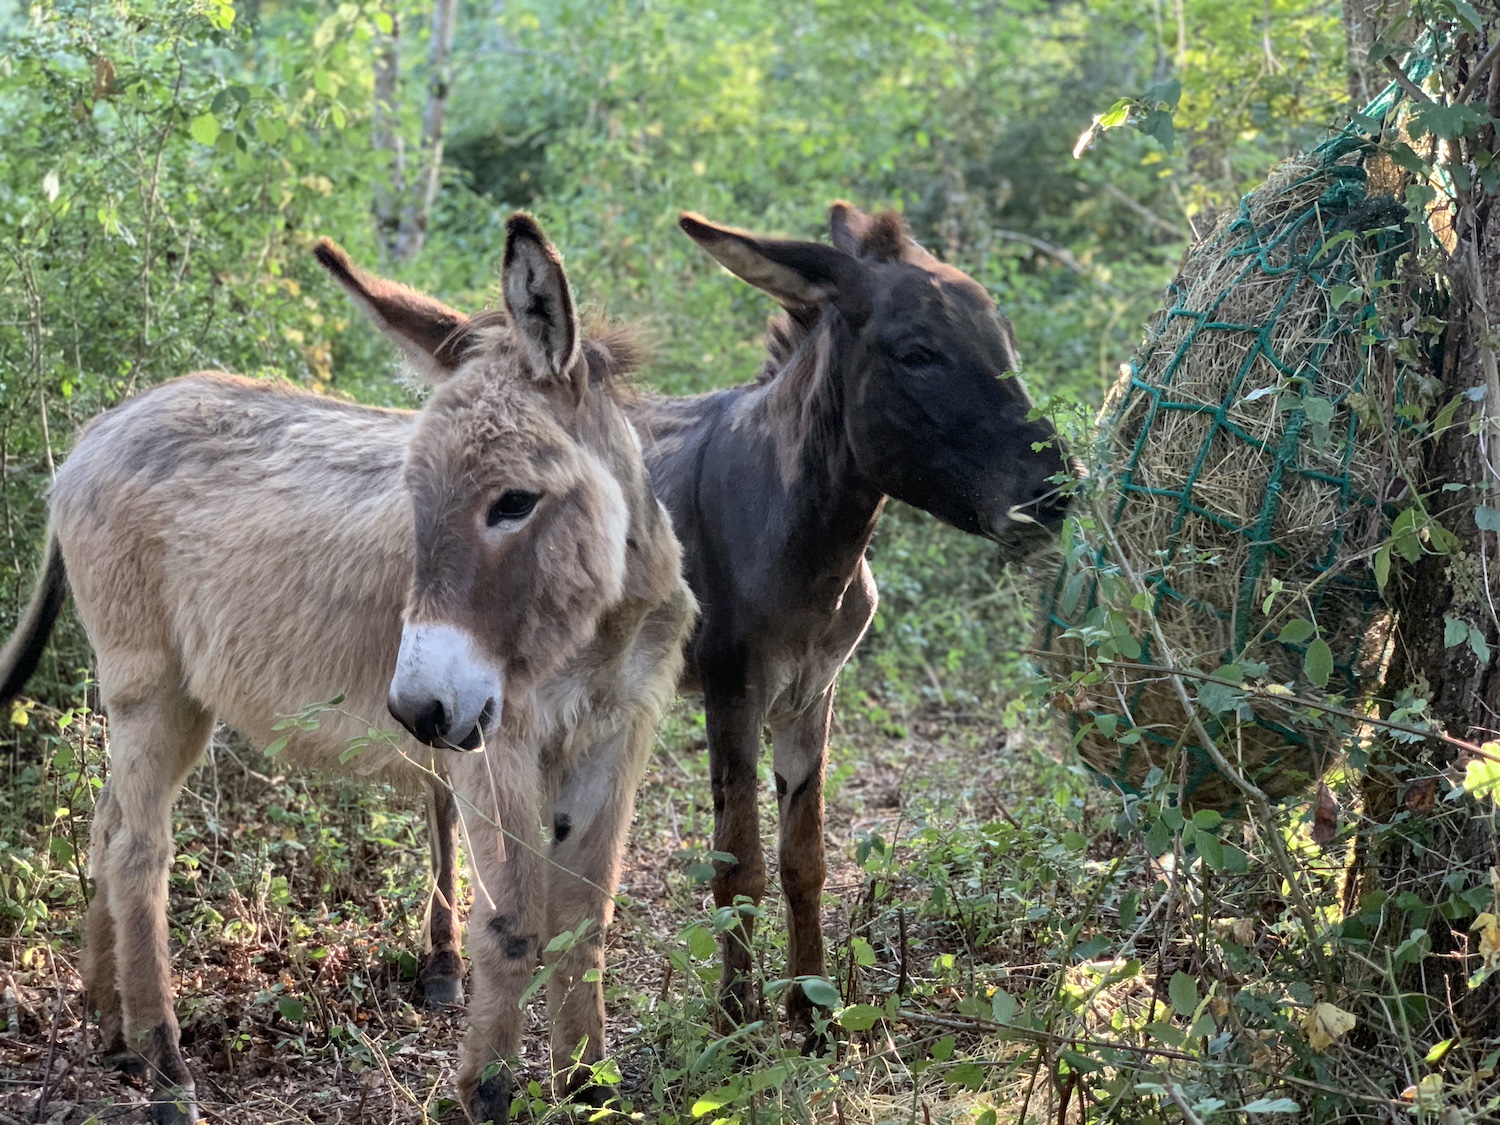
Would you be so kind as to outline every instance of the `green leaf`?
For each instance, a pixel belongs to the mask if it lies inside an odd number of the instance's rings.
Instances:
[[[1378,590],[1383,591],[1388,583],[1392,557],[1392,548],[1390,544],[1386,544],[1379,549],[1374,557],[1373,564],[1373,570]]]
[[[1242,874],[1249,871],[1250,867],[1248,854],[1241,849],[1231,844],[1221,844],[1224,863],[1222,868],[1229,873]]]
[[[1175,150],[1175,130],[1171,112],[1163,110],[1150,110],[1144,117],[1138,126],[1141,131],[1157,140],[1168,153]]]
[[[856,964],[862,967],[870,967],[875,965],[877,960],[876,955],[871,945],[865,938],[855,937],[851,941],[851,950]]]
[[[1478,757],[1470,760],[1466,765],[1463,788],[1472,795],[1478,797],[1495,794],[1500,787],[1500,762],[1487,757]],[[1487,748],[1495,744],[1487,744]]]
[[[962,1086],[972,1091],[978,1091],[984,1083],[985,1071],[974,1062],[965,1062],[954,1067],[947,1073],[946,1078],[952,1084]]]
[[[1405,170],[1413,173],[1425,175],[1430,172],[1426,164],[1409,145],[1403,142],[1397,142],[1388,149],[1388,153],[1392,161]]]
[[[1205,864],[1212,870],[1216,872],[1222,871],[1225,866],[1224,847],[1216,835],[1199,830],[1195,837],[1195,845]]]
[[[1132,103],[1131,98],[1119,98],[1099,120],[1099,127],[1105,129],[1114,128],[1124,124],[1127,120]]]
[[[1194,813],[1192,820],[1194,827],[1203,831],[1213,831],[1219,828],[1223,821],[1223,817],[1219,812],[1209,809],[1202,809]]]
[[[1316,633],[1316,628],[1311,621],[1299,618],[1287,622],[1282,628],[1278,636],[1278,640],[1283,643],[1294,644],[1303,644]]]
[[[517,1001],[517,1006],[521,1011],[525,1010],[527,1004],[531,998],[547,981],[553,973],[555,966],[550,964],[542,967],[535,975],[523,991]]]
[[[1181,82],[1175,78],[1170,78],[1154,83],[1147,87],[1143,100],[1160,102],[1172,107],[1176,106],[1181,96]]]
[[[1445,617],[1444,647],[1453,647],[1462,644],[1467,640],[1469,632],[1468,623],[1450,615]]]
[[[274,757],[284,750],[290,741],[291,735],[282,735],[267,745],[263,752],[264,756],[268,757]]]
[[[1317,638],[1308,645],[1304,659],[1304,671],[1310,680],[1320,689],[1326,688],[1333,670],[1333,658],[1330,646],[1321,638]]]
[[[295,998],[283,995],[278,1002],[277,1009],[279,1013],[288,1023],[301,1024],[307,1018],[304,1004]]]
[[[1213,681],[1202,681],[1198,687],[1198,700],[1203,707],[1217,714],[1232,711],[1244,700],[1245,696],[1238,686],[1241,670],[1238,666],[1230,665],[1216,671],[1213,675],[1221,679],[1235,681],[1231,683],[1224,683]]]
[[[845,1008],[839,1013],[837,1021],[840,1026],[851,1031],[865,1031],[873,1027],[884,1018],[885,1013],[883,1009],[867,1004],[856,1004]]]
[[[1418,138],[1426,132],[1449,141],[1474,133],[1485,117],[1476,107],[1466,104],[1444,105],[1430,102],[1413,112],[1411,135]]]
[[[1470,626],[1468,632],[1468,645],[1481,666],[1486,666],[1490,663],[1491,650],[1481,627]]]
[[[1482,531],[1500,532],[1500,510],[1487,506],[1481,506],[1475,509],[1474,516],[1476,526]]]
[[[836,1008],[840,1002],[839,993],[832,983],[822,977],[810,976],[798,978],[806,998],[812,1003],[820,1007],[829,1008]]]
[[[1168,994],[1173,1008],[1180,1016],[1191,1016],[1198,1004],[1197,978],[1179,970],[1173,976],[1169,984]]]
[[[1461,20],[1468,25],[1469,29],[1477,35],[1483,33],[1483,25],[1478,10],[1467,0],[1452,0],[1454,10]]]
[[[992,1017],[995,1022],[1003,1024],[1009,1024],[1014,1017],[1017,1005],[1014,997],[1002,989],[997,989],[992,998]]]
[[[199,143],[208,146],[213,146],[221,133],[219,122],[212,112],[206,112],[192,119],[189,128],[189,132],[192,138]]]
[[[1301,1113],[1301,1107],[1297,1102],[1290,1098],[1285,1097],[1273,1098],[1264,1097],[1255,1100],[1241,1107],[1240,1113]]]
[[[1298,401],[1305,415],[1309,421],[1319,425],[1326,425],[1332,422],[1335,410],[1333,402],[1327,399],[1319,397],[1305,397]]]

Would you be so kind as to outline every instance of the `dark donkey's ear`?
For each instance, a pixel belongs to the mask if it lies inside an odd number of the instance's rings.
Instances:
[[[548,381],[569,376],[580,353],[580,331],[561,257],[532,216],[518,212],[509,218],[502,268],[502,294],[518,339],[538,380]]]
[[[864,274],[857,261],[842,250],[814,242],[762,239],[743,231],[714,224],[691,212],[681,214],[679,225],[694,241],[729,271],[772,296],[791,312],[815,309],[831,303],[854,325],[862,325],[870,315],[870,298]]]
[[[834,245],[845,252],[859,258],[871,258],[882,261],[904,261],[909,264],[929,269],[938,266],[937,260],[908,234],[899,214],[888,211],[872,217],[846,201],[837,201],[830,206],[829,217],[831,234]]]
[[[472,342],[468,330],[469,318],[441,303],[399,284],[376,277],[355,266],[344,250],[328,238],[321,238],[313,251],[319,262],[345,289],[371,320],[399,347],[422,376],[433,382],[441,381],[459,365]]]

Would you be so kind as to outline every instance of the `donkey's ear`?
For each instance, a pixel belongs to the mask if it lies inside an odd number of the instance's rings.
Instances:
[[[846,253],[858,257],[862,252],[863,244],[873,223],[872,218],[852,204],[840,199],[831,205],[829,213],[830,232],[834,246]]]
[[[830,206],[829,219],[832,239],[835,246],[856,257],[884,261],[901,261],[926,269],[933,269],[939,266],[937,259],[910,237],[900,216],[891,210],[872,217],[846,201],[837,201]]]
[[[561,257],[532,216],[518,212],[509,218],[502,268],[502,294],[518,339],[537,379],[549,380],[569,374],[580,353],[580,331]]]
[[[870,300],[862,269],[847,252],[820,243],[759,238],[743,231],[714,224],[691,212],[681,214],[679,225],[699,246],[735,275],[766,292],[791,312],[815,309],[831,303],[853,323],[863,323],[869,316]]]
[[[313,252],[322,266],[340,283],[369,318],[399,347],[422,376],[433,382],[441,381],[459,365],[471,342],[467,317],[443,304],[399,284],[378,278],[356,267],[343,249],[328,238],[321,238]]]

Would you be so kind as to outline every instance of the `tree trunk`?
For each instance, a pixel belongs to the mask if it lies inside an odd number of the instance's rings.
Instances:
[[[1427,552],[1404,575],[1393,571],[1394,651],[1385,682],[1388,697],[1404,691],[1427,699],[1430,720],[1450,735],[1480,744],[1500,737],[1500,543],[1486,512],[1500,509],[1500,378],[1497,374],[1495,314],[1500,312],[1500,212],[1477,176],[1467,185],[1479,152],[1497,153],[1495,130],[1484,125],[1475,136],[1452,141],[1443,154],[1457,202],[1451,230],[1436,222],[1440,277],[1425,283],[1429,295],[1446,290],[1445,326],[1432,375],[1441,385],[1433,413],[1456,398],[1460,402],[1452,423],[1427,443],[1417,482],[1431,515],[1458,539],[1455,550]],[[1396,945],[1424,928],[1432,951],[1402,971],[1401,988],[1428,996],[1429,1010],[1445,1034],[1489,1037],[1500,1033],[1500,1002],[1495,981],[1470,990],[1466,979],[1477,963],[1467,930],[1473,915],[1452,909],[1453,897],[1467,891],[1486,901],[1490,872],[1500,861],[1490,798],[1441,800],[1447,786],[1438,780],[1456,764],[1454,748],[1431,741],[1419,747],[1388,745],[1378,752],[1363,785],[1364,824],[1345,907],[1350,909],[1374,890],[1393,897],[1381,944]],[[1446,100],[1494,113],[1500,96],[1500,73],[1486,48],[1500,29],[1500,17],[1487,13],[1486,35],[1460,38],[1458,60],[1448,62]],[[1482,60],[1488,73],[1471,78],[1470,69]],[[1470,901],[1470,910],[1495,909]]]
[[[374,62],[374,100],[371,141],[378,152],[385,154],[389,180],[377,183],[374,195],[374,207],[381,243],[387,254],[394,254],[401,224],[401,202],[405,195],[405,143],[400,128],[399,71],[400,26],[398,13],[393,4],[383,8],[391,23],[390,33],[380,37]]]
[[[457,18],[457,0],[435,0],[429,50],[428,97],[424,113],[420,163],[396,241],[395,250],[397,258],[410,259],[420,251],[425,241],[432,208],[438,191],[443,155],[447,105],[450,87],[450,64]]]
[[[1389,81],[1389,74],[1377,63],[1372,64],[1369,60],[1370,51],[1377,38],[1379,13],[1385,5],[1384,0],[1344,0],[1343,10],[1346,39],[1346,64],[1348,91],[1353,110],[1359,111],[1368,105],[1385,87]]]

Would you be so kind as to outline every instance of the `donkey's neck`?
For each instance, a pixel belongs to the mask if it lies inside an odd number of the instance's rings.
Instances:
[[[847,436],[843,373],[845,329],[829,313],[809,328],[787,318],[773,322],[768,341],[771,351],[758,404],[772,443],[786,499],[786,537],[804,565],[812,567],[821,579],[853,575],[873,533],[885,495],[861,474]]]

